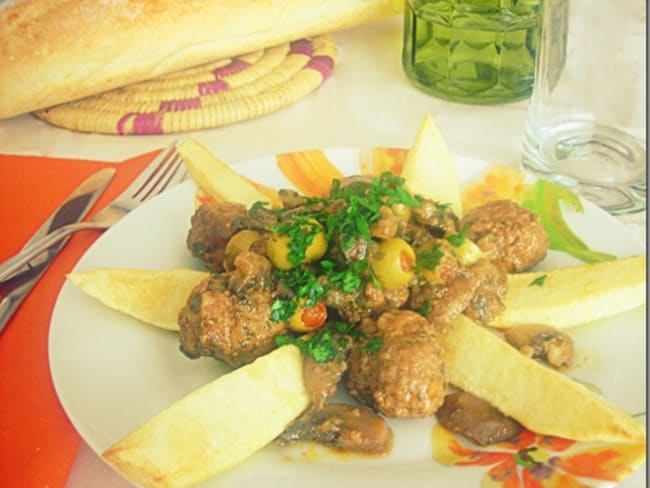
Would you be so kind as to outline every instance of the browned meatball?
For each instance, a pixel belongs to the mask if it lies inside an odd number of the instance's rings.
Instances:
[[[191,219],[191,227],[187,237],[187,246],[193,256],[201,260],[209,270],[219,272],[224,270],[223,261],[225,249],[228,241],[236,232],[242,228],[242,224],[247,214],[246,206],[240,204],[217,202],[215,203],[205,203],[197,208]]]
[[[259,262],[267,259],[254,253],[244,252],[238,256],[234,263],[237,269],[230,274],[209,277],[202,281],[192,292],[185,307],[179,312],[180,350],[189,357],[211,356],[221,360],[234,367],[241,366],[270,351],[275,347],[275,337],[285,331],[284,323],[271,321],[272,291],[267,287],[268,277],[263,276],[263,270],[270,269],[270,265],[265,266]],[[250,275],[252,269],[261,269],[260,275]]]
[[[463,219],[460,226],[467,226],[467,237],[478,245],[488,259],[502,263],[507,272],[522,272],[532,267],[544,259],[549,245],[548,235],[540,222],[538,215],[509,200],[496,200],[472,209]]]
[[[414,312],[406,310],[397,310],[384,313],[377,320],[365,319],[361,322],[360,328],[366,339],[361,341],[352,348],[348,364],[347,388],[353,397],[388,417],[399,418],[421,418],[433,414],[443,402],[445,389],[445,385],[443,348],[433,328],[426,319]],[[376,352],[364,346],[376,337],[382,342]]]

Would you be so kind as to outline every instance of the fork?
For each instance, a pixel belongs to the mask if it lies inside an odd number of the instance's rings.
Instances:
[[[0,282],[10,277],[33,258],[69,235],[77,231],[89,229],[106,229],[110,227],[136,207],[170,187],[186,179],[188,175],[187,169],[183,167],[183,161],[181,157],[175,150],[176,142],[174,142],[160,153],[117,198],[90,219],[60,227],[24,249],[0,265]]]

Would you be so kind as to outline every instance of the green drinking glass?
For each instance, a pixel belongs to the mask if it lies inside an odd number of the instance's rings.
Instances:
[[[402,61],[406,75],[416,87],[437,97],[454,101],[478,104],[490,104],[512,102],[530,97],[532,91],[540,18],[540,0],[406,0]]]

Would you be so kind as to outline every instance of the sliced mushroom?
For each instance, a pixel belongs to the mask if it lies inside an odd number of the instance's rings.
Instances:
[[[299,441],[311,441],[348,452],[381,455],[388,454],[392,448],[393,438],[393,432],[383,418],[368,408],[341,403],[333,403],[325,406],[321,409],[310,408],[290,425],[276,440],[280,445],[285,445]]]
[[[448,429],[469,439],[482,446],[511,439],[522,431],[522,426],[515,420],[504,415],[498,410],[483,400],[467,392],[456,392],[446,395],[443,405],[435,412],[439,423]]]
[[[550,326],[536,325],[526,325],[514,327],[505,332],[505,337],[506,341],[515,347],[523,354],[529,357],[545,361],[550,365],[558,369],[566,369],[573,363],[574,349],[574,345],[570,336]]]

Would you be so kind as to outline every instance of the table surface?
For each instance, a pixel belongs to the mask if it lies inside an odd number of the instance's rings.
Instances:
[[[339,56],[332,75],[317,91],[285,109],[256,119],[216,129],[160,136],[113,136],[77,133],[51,127],[27,114],[0,122],[0,151],[9,153],[117,161],[164,146],[173,140],[196,139],[205,145],[222,160],[232,163],[261,156],[296,150],[333,147],[410,146],[425,113],[430,112],[438,123],[452,153],[515,167],[519,166],[527,101],[501,105],[477,106],[447,102],[424,94],[409,84],[401,68],[401,18],[396,18],[335,33],[334,37],[339,47]],[[111,470],[83,443],[66,484],[69,488],[88,487],[124,488],[130,485]],[[640,241],[645,245],[645,213],[622,218],[636,233]],[[645,470],[641,469],[620,485],[626,488],[645,486]],[[639,45],[639,59],[645,59],[644,43]]]

